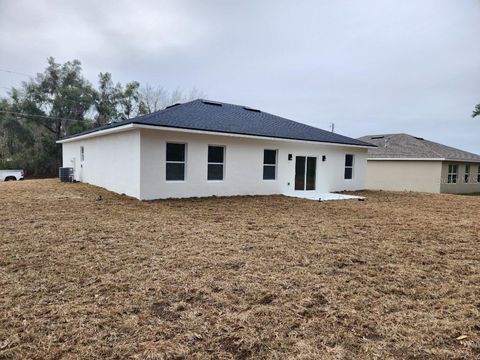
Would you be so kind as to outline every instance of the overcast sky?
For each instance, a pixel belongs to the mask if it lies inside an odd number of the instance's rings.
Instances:
[[[346,1],[318,0],[314,1],[248,0],[227,1],[215,0],[130,1],[80,1],[0,0],[0,69],[32,74],[44,70],[48,55],[61,62],[73,59],[81,59],[86,77],[95,84],[100,71],[112,72],[115,81],[126,82],[134,80],[171,89],[197,87],[207,94],[209,99],[246,105],[325,129],[333,122],[337,132],[354,137],[368,134],[405,132],[474,152],[480,153],[480,118],[472,119],[471,114],[475,104],[480,102],[480,0],[370,0]],[[0,94],[5,94],[5,87],[19,85],[25,76],[0,71]]]

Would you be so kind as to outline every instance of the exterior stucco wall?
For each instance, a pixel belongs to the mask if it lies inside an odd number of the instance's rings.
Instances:
[[[478,182],[478,178],[479,168],[480,164],[476,163],[454,162],[448,162],[446,161],[442,163],[441,186],[441,193],[450,193],[454,194],[465,193],[480,193],[480,183]],[[448,168],[449,164],[454,164],[458,165],[457,180],[457,184],[448,184]],[[467,164],[470,164],[470,171],[469,182],[465,184],[465,169]]]
[[[441,161],[413,161],[391,160],[369,160],[368,163],[366,188],[372,190],[401,191],[410,191],[440,193],[440,182],[442,167]]]
[[[325,192],[365,189],[367,149],[334,145],[315,144],[289,141],[244,138],[229,136],[141,129],[141,199],[152,199],[178,197],[249,195],[285,194],[294,193],[295,155],[317,156],[316,192]],[[167,142],[186,143],[186,181],[166,181],[165,159]],[[207,157],[208,145],[225,145],[225,176],[223,181],[207,181]],[[263,180],[263,149],[277,149],[277,180]],[[355,154],[354,180],[344,180],[344,172],[345,154]],[[288,161],[288,154],[293,154],[293,160]],[[322,162],[322,155],[326,155],[326,161]]]
[[[63,160],[63,167],[74,167],[74,175],[76,180],[99,186],[118,193],[123,193],[133,197],[140,198],[140,130],[134,130],[132,131],[124,132],[74,141],[62,144]],[[84,148],[84,160],[82,165],[80,157],[80,149],[82,145]]]
[[[198,134],[187,132],[138,129],[95,137],[81,139],[63,143],[63,166],[73,167],[76,180],[102,187],[112,191],[147,200],[163,198],[242,195],[299,194],[294,190],[295,166],[295,155],[317,157],[316,193],[349,190],[360,190],[365,188],[367,164],[367,149],[347,146],[264,139],[246,138],[213,134]],[[180,182],[166,181],[166,142],[179,142],[187,144],[186,179]],[[225,177],[223,181],[207,181],[207,159],[208,145],[225,145]],[[263,149],[277,149],[277,180],[263,180]],[[354,167],[354,179],[344,180],[345,154],[355,154]],[[84,147],[84,162],[80,161],[80,147]],[[288,160],[289,153],[293,155],[293,160]],[[326,156],[326,161],[322,162],[322,156]]]

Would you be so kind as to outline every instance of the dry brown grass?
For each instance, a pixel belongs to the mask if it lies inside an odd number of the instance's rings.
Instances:
[[[213,359],[387,359],[480,358],[480,197],[369,192],[367,202],[317,202],[278,196],[197,199],[141,202],[83,184],[60,184],[56,179],[0,183],[0,358],[27,358],[50,359],[66,358]]]

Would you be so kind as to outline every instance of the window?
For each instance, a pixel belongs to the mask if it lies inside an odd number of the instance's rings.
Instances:
[[[470,165],[468,164],[466,165],[465,166],[464,183],[469,183],[470,173]]]
[[[477,183],[480,183],[480,164],[478,167],[477,179]]]
[[[450,164],[448,166],[448,170],[447,183],[451,184],[455,184],[457,183],[457,179],[458,165]]]
[[[186,145],[177,143],[166,143],[166,181],[181,181],[185,180],[185,168],[186,162],[185,151]]]
[[[353,179],[353,169],[354,159],[354,155],[348,154],[346,154],[345,157],[345,166],[344,179],[349,179],[347,180]]]
[[[80,149],[80,158],[81,162],[84,162],[84,156],[85,158],[84,154],[85,156],[84,151],[84,146],[81,146]]]
[[[264,150],[263,171],[263,179],[266,180],[275,180],[276,178],[276,171],[277,151],[275,150]]]
[[[209,146],[208,151],[207,180],[223,180],[224,176],[224,163],[225,147],[221,146]]]

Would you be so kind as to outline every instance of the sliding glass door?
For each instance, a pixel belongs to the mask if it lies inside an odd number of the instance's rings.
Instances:
[[[296,156],[295,171],[295,190],[315,190],[316,176],[316,157]]]
[[[306,190],[315,190],[316,180],[316,157],[307,157],[306,178]]]

